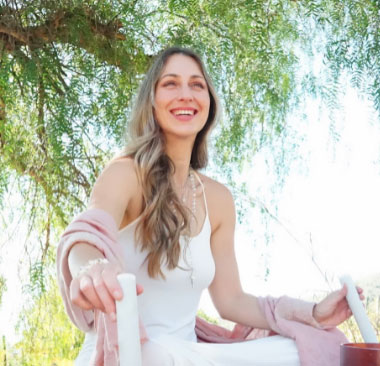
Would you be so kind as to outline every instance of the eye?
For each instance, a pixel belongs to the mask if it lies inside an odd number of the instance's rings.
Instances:
[[[164,87],[173,85],[174,87],[176,84],[176,82],[172,80],[168,81],[167,81],[161,86],[165,86]]]
[[[195,83],[194,83],[191,85],[197,88],[204,89],[205,87],[202,83],[197,82]]]

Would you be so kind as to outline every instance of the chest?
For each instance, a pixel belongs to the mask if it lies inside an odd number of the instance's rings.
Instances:
[[[161,266],[165,279],[160,277],[154,278],[149,277],[148,273],[147,252],[141,249],[139,245],[135,241],[133,230],[136,222],[126,228],[126,230],[119,232],[119,242],[123,250],[127,271],[136,275],[136,279],[144,288],[147,286],[154,291],[168,290],[173,289],[177,292],[181,288],[201,291],[209,286],[213,279],[215,274],[215,264],[211,250],[210,243],[211,228],[207,217],[199,234],[192,238],[188,244],[182,236],[180,241],[181,253],[177,268],[169,270],[166,266],[164,259]]]

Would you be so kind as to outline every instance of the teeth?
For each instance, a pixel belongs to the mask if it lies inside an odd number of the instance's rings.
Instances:
[[[194,110],[177,110],[173,112],[175,113],[173,114],[178,115],[192,115],[194,114]]]

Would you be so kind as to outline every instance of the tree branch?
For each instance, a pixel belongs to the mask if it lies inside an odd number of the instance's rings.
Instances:
[[[46,44],[50,44],[56,41],[63,43],[72,43],[72,38],[69,31],[70,22],[75,17],[83,17],[84,23],[91,32],[93,37],[99,37],[114,41],[126,40],[126,36],[119,31],[122,27],[121,21],[115,18],[111,23],[103,24],[97,20],[93,11],[83,5],[82,7],[71,10],[67,9],[60,9],[48,18],[43,25],[23,27],[19,19],[16,18],[15,11],[9,7],[2,8],[0,14],[0,40],[5,44],[5,49],[9,52],[24,46],[28,46],[32,49],[42,48]],[[83,37],[79,37],[79,46],[87,50],[89,46]]]
[[[51,218],[52,212],[51,212],[49,203],[47,203],[48,209],[48,214],[46,226],[46,231],[45,244],[42,252],[41,261],[43,263],[47,254],[50,244],[50,240],[51,222]]]
[[[42,149],[44,153],[46,158],[47,158],[47,147],[46,149],[47,139],[45,126],[44,115],[45,95],[45,91],[42,77],[42,73],[41,73],[38,80],[38,99],[37,103],[38,105],[38,119],[37,134],[40,141],[40,146]]]
[[[5,126],[6,118],[6,109],[5,102],[2,96],[0,94],[0,126]],[[3,132],[1,128],[0,129],[0,149],[4,149],[3,148],[5,145],[5,137]]]

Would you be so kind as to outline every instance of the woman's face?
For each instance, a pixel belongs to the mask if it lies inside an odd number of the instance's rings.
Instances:
[[[207,83],[197,62],[191,57],[181,54],[174,54],[168,60],[156,85],[154,115],[164,134],[184,138],[191,136],[195,138],[196,134],[203,128],[208,118],[210,105],[210,98]]]

